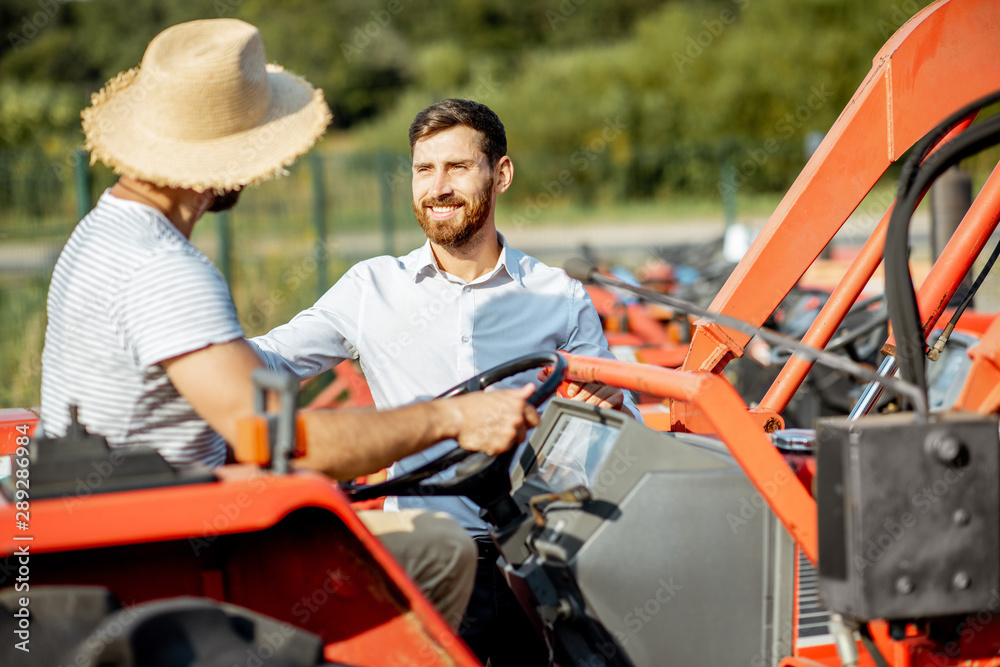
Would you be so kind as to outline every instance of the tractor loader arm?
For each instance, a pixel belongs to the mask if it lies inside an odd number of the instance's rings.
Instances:
[[[1000,26],[1000,6],[990,0],[939,0],[920,12],[895,33],[875,57],[872,69],[709,308],[759,326],[773,312],[848,219],[885,171],[940,121],[958,109],[1000,87],[1000,44],[995,37]],[[748,335],[703,321],[697,323],[683,369],[720,373],[731,359],[742,356]],[[851,266],[864,278],[854,280],[854,288],[832,300],[831,308],[839,312],[811,334],[811,344],[824,346],[868,278],[877,265],[877,259],[864,267]],[[700,432],[706,425],[681,402],[672,399],[669,403],[672,430]],[[798,384],[793,381],[778,400],[769,401],[756,421],[765,424],[780,410]],[[935,307],[942,297],[939,283],[935,294],[921,293],[921,312],[943,310]],[[872,237],[873,255],[880,255],[886,226],[880,223]],[[807,366],[799,369],[798,382],[804,377]],[[849,273],[844,282],[858,278]]]

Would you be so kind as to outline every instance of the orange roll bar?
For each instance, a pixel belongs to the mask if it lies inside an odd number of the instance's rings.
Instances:
[[[884,215],[804,336],[802,342],[816,348],[825,348],[850,309],[869,281],[882,260],[888,223],[896,201],[894,201]],[[783,411],[814,365],[814,362],[792,355],[783,367],[755,411],[779,413]]]
[[[815,348],[825,348],[881,262],[883,257],[887,228],[895,203],[894,199],[877,225],[801,341]],[[785,365],[760,403],[752,412],[782,412],[804,380],[814,363],[793,355]],[[937,143],[931,153],[957,136],[971,125],[974,118],[969,118],[963,121]]]
[[[870,72],[709,308],[713,311],[732,316],[758,326],[766,320],[886,170],[935,125],[957,109],[996,89],[1000,69],[995,32],[995,0],[964,0],[960,2],[936,2],[922,10],[894,34],[876,56]],[[701,321],[696,323],[684,369],[721,372],[729,360],[742,355],[748,335]],[[669,405],[672,430],[688,430],[687,407],[682,403]]]
[[[600,382],[627,389],[686,402],[704,415],[706,421],[725,444],[752,483],[812,563],[817,563],[818,544],[816,503],[768,438],[748,414],[745,405],[734,388],[723,378],[707,372],[688,372],[563,353],[568,362],[567,379],[585,382]]]
[[[931,331],[952,297],[992,234],[1000,220],[1000,164],[992,172],[953,236],[945,247],[921,286],[917,295],[917,300],[925,335]]]

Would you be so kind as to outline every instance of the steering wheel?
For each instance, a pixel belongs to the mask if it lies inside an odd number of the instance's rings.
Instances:
[[[874,310],[853,310],[848,313],[841,328],[843,331],[838,330],[837,334],[826,346],[827,351],[836,351],[842,349],[853,361],[861,363],[872,363],[876,356],[880,351],[888,336],[888,313],[884,307]]]
[[[465,495],[484,507],[501,495],[495,484],[484,484],[485,478],[506,479],[507,495],[510,487],[508,469],[516,447],[512,447],[501,455],[493,456],[456,447],[441,456],[413,470],[391,480],[371,485],[342,484],[341,488],[352,501],[368,500],[388,495]],[[567,363],[564,357],[556,352],[542,352],[517,358],[485,371],[440,394],[436,399],[443,399],[481,390],[509,377],[525,371],[546,366],[553,366],[552,372],[526,401],[537,408],[554,393],[566,375]],[[435,484],[421,484],[427,478],[462,462],[454,478]]]
[[[860,363],[869,363],[880,350],[888,334],[887,329],[888,315],[884,307],[876,309],[869,309],[875,304],[884,301],[884,294],[879,294],[855,303],[846,314],[834,337],[828,342],[824,349],[830,352],[842,351],[854,361]],[[775,365],[784,363],[793,355],[789,351],[779,348],[773,348],[770,362]],[[800,338],[815,318],[815,312],[808,319],[798,323],[797,330],[784,332],[794,338]]]

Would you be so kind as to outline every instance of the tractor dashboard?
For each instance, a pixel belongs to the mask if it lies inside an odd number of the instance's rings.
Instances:
[[[608,665],[654,664],[661,655],[680,656],[678,664],[697,664],[706,646],[713,645],[713,658],[701,664],[737,664],[748,656],[768,654],[777,637],[769,629],[789,627],[791,620],[790,588],[784,577],[792,558],[792,543],[721,441],[709,436],[655,431],[621,413],[558,398],[552,399],[511,477],[513,499],[522,512],[519,520],[492,531],[505,560],[505,575],[526,609],[537,612],[536,620],[562,646],[604,646]],[[706,627],[701,613],[692,611],[709,598],[728,600],[724,608],[713,605],[714,626]],[[721,625],[729,628],[726,642],[712,644],[710,635]],[[775,601],[769,608],[761,605],[761,592]]]

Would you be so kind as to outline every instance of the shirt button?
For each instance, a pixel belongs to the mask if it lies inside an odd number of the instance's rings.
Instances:
[[[466,286],[463,288],[463,292],[466,293],[472,292],[471,291],[472,288],[470,286]]]
[[[467,343],[470,341],[470,337],[466,335],[462,335],[461,340],[463,343]]]

